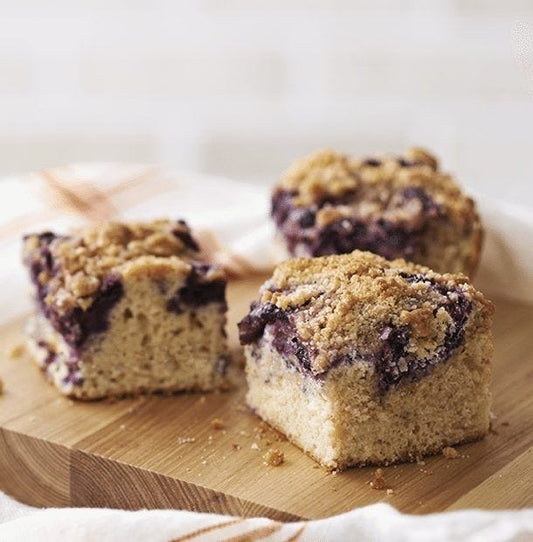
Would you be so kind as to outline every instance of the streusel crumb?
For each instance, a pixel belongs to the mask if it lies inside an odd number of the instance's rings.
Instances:
[[[351,170],[350,164],[347,156],[329,149],[323,149],[298,161],[288,169],[280,184],[286,189],[299,191],[298,204],[306,205],[327,195],[339,196],[356,188],[359,182]]]
[[[444,448],[443,448],[442,452],[445,458],[448,459],[455,459],[460,457],[460,455],[458,451],[454,448],[449,446]]]
[[[214,418],[210,423],[210,425],[211,429],[216,430],[220,430],[224,429],[225,425],[223,421],[222,420],[218,418]]]
[[[263,456],[264,463],[269,466],[280,466],[284,461],[284,453],[276,448],[270,448]]]
[[[25,348],[23,344],[19,343],[14,345],[9,349],[8,353],[8,357],[13,360],[18,359],[25,353]]]
[[[374,477],[372,481],[370,483],[370,487],[377,490],[381,490],[386,489],[386,486],[384,478],[384,473],[383,469],[379,468],[374,472]]]

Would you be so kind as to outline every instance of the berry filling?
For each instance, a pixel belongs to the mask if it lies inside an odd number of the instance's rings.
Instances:
[[[123,285],[121,279],[116,275],[110,274],[103,278],[98,293],[87,311],[78,306],[61,314],[53,305],[44,302],[48,294],[47,282],[42,282],[37,279],[42,272],[52,276],[57,275],[59,271],[50,250],[50,245],[58,236],[50,232],[39,235],[40,245],[40,257],[32,263],[30,271],[31,277],[37,289],[37,299],[40,310],[57,332],[61,334],[68,345],[75,349],[80,348],[92,334],[103,332],[108,329],[108,317],[111,310],[121,298],[123,294]]]
[[[297,249],[301,249],[310,256],[350,253],[355,249],[371,251],[390,260],[400,257],[410,257],[421,248],[421,239],[429,219],[439,215],[440,211],[438,206],[421,187],[406,187],[389,209],[385,209],[382,215],[377,214],[364,218],[357,215],[357,193],[346,194],[340,198],[321,201],[311,207],[301,207],[294,205],[295,192],[279,191],[274,194],[272,200],[271,214],[284,238],[288,249],[292,255],[296,255]],[[354,206],[353,216],[338,218],[322,227],[316,224],[316,213],[326,206],[334,207],[339,205]],[[387,211],[398,209],[414,200],[420,202],[419,211],[408,218],[391,218]]]
[[[226,310],[225,292],[226,282],[224,279],[209,280],[207,276],[211,266],[197,262],[193,262],[191,271],[186,280],[185,285],[179,288],[172,297],[168,299],[166,307],[168,311],[176,314],[180,314],[184,312],[186,308],[190,308],[201,307],[213,303],[217,303],[221,304],[221,309]]]
[[[448,313],[451,320],[442,343],[436,347],[431,355],[421,359],[415,357],[407,351],[411,338],[411,330],[409,326],[401,326],[388,323],[383,326],[379,334],[378,349],[370,352],[358,346],[351,348],[349,352],[338,356],[331,365],[330,369],[359,360],[363,360],[373,364],[378,375],[379,389],[383,392],[403,381],[415,381],[428,374],[432,367],[449,359],[454,352],[464,341],[465,327],[473,305],[459,288],[448,288],[420,274],[414,275],[402,273],[400,275],[408,282],[413,284],[421,282],[427,283],[428,289],[438,292],[443,298],[434,309],[434,314],[443,307]],[[297,359],[297,367],[304,373],[319,378],[325,377],[325,373],[316,374],[312,370],[312,361],[315,356],[315,349],[300,338],[293,320],[294,313],[304,307],[293,308],[285,311],[270,303],[263,304],[253,303],[250,312],[238,325],[241,345],[252,344],[260,341],[267,330],[272,338],[272,346],[288,363],[294,365]]]

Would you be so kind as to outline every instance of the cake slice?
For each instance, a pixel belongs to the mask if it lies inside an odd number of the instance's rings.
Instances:
[[[296,162],[273,189],[271,214],[276,224],[282,254],[297,256],[318,256],[349,253],[356,249],[369,251],[390,259],[402,258],[431,268],[440,272],[461,272],[473,277],[478,265],[482,243],[482,227],[474,202],[464,194],[452,177],[440,170],[436,158],[422,149],[412,148],[405,155],[357,159],[326,148]]]
[[[28,342],[30,351],[45,374],[64,394],[80,399],[91,399],[153,391],[212,390],[221,383],[228,357],[225,332],[226,312],[225,290],[226,282],[223,271],[199,260],[199,248],[184,221],[158,221],[131,224],[107,223],[91,226],[72,235],[59,235],[49,232],[24,236],[23,259],[34,285],[36,312],[28,324]]]
[[[388,464],[438,452],[445,447],[482,437],[488,432],[491,396],[489,390],[492,350],[491,325],[493,306],[463,275],[438,274],[426,268],[400,260],[390,261],[367,252],[356,251],[351,254],[316,258],[288,260],[277,267],[272,277],[261,287],[259,299],[252,304],[250,312],[239,324],[240,340],[245,347],[248,405],[261,417],[326,467],[336,470],[363,464]]]

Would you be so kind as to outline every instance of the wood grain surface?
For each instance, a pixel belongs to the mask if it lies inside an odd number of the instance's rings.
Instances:
[[[4,392],[0,397],[0,489],[29,504],[44,506],[109,506],[128,509],[151,508],[177,508],[249,516],[262,515],[281,520],[324,517],[378,501],[387,501],[404,512],[423,513],[474,507],[493,509],[533,506],[533,329],[533,307],[496,299],[495,342],[496,349],[493,387],[495,420],[492,433],[482,441],[457,447],[462,457],[452,460],[437,456],[425,459],[425,464],[406,464],[384,468],[387,492],[370,488],[374,469],[370,467],[331,475],[265,425],[244,407],[244,382],[240,368],[234,369],[235,386],[229,392],[132,398],[112,403],[104,401],[90,403],[74,402],[60,396],[26,357],[11,359],[4,353],[0,359],[0,376],[4,382]],[[236,366],[243,357],[237,342],[236,323],[245,313],[263,277],[232,282],[229,289],[229,333]],[[0,329],[0,345],[5,352],[21,341],[22,320]],[[269,447],[277,447],[285,454],[285,463],[277,468],[264,465],[262,456]],[[224,429],[211,428],[212,419],[222,419]]]

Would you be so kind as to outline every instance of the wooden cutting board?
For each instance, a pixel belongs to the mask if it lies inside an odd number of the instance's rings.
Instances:
[[[0,489],[29,504],[41,506],[104,506],[130,509],[147,508],[178,508],[245,516],[264,515],[281,520],[324,517],[383,500],[405,512],[424,513],[471,507],[490,508],[512,508],[533,506],[533,307],[496,299],[494,395],[494,431],[485,440],[457,447],[462,457],[452,460],[439,456],[426,459],[425,464],[406,464],[385,468],[385,481],[392,494],[370,488],[374,468],[353,469],[336,475],[326,472],[289,442],[283,441],[244,407],[244,380],[238,375],[236,388],[224,393],[142,397],[114,402],[77,403],[60,396],[25,356],[14,360],[3,354],[0,360],[0,376],[4,382],[4,393],[0,397]],[[235,323],[244,315],[263,277],[233,282],[229,288],[229,323],[230,339],[235,358],[241,358]],[[21,341],[22,320],[0,329],[0,345],[6,350]],[[266,467],[261,457],[269,447],[278,447],[285,455],[286,462],[280,467]],[[224,430],[212,429],[211,422],[216,417],[224,422]]]

